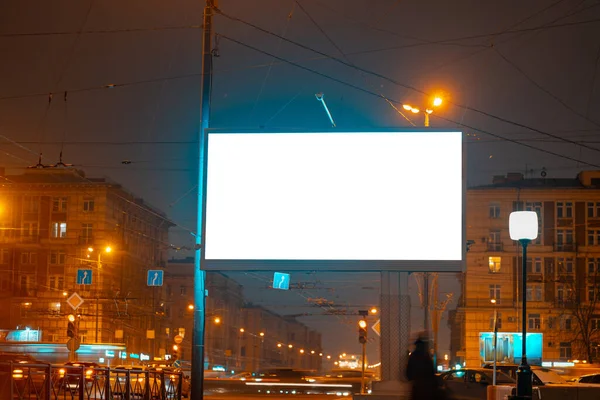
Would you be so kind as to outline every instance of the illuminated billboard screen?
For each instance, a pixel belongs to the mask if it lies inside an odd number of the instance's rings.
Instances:
[[[463,134],[456,131],[393,130],[387,131],[337,132],[262,132],[208,131],[206,170],[203,269],[226,269],[295,270],[319,267],[336,270],[462,271],[465,250],[464,223]]]
[[[522,356],[522,333],[504,332],[498,332],[497,337],[497,349],[496,358],[497,362],[504,363],[520,364]],[[533,365],[541,365],[542,361],[543,337],[543,333],[526,333],[527,358],[529,363]],[[494,332],[480,332],[480,353],[482,364],[494,362]]]

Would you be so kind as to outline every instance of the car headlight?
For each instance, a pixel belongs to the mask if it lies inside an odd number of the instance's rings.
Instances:
[[[64,376],[66,371],[65,370],[64,368],[61,368],[59,371],[60,376],[62,377]]]
[[[13,373],[12,377],[15,379],[19,379],[23,378],[23,370],[19,369],[15,369],[14,371],[13,369]]]

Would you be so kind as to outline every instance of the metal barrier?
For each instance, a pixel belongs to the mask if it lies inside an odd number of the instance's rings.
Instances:
[[[54,366],[47,364],[20,364],[12,363],[0,363],[0,400],[151,400],[179,400],[189,394],[189,384],[182,373],[177,371],[134,369],[91,368],[83,366]]]

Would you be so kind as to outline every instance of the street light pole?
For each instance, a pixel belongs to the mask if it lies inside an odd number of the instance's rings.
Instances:
[[[497,335],[498,331],[497,320],[497,311],[496,304],[497,300],[495,299],[491,299],[491,302],[494,306],[494,328],[493,349],[494,353],[493,364],[493,386],[496,386],[496,379],[497,373],[496,375],[497,367]]]
[[[536,212],[530,211],[517,211],[510,214],[509,223],[510,236],[512,240],[517,240],[521,244],[522,250],[522,349],[522,354],[521,363],[518,368],[517,373],[517,377],[516,396],[511,396],[512,400],[520,400],[531,399],[532,395],[532,372],[527,360],[526,349],[527,327],[527,259],[527,245],[533,240],[537,238],[538,230],[538,217]]]

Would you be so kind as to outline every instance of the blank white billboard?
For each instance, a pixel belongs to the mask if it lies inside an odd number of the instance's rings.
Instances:
[[[334,266],[353,265],[415,270],[422,265],[428,270],[460,270],[465,250],[463,211],[463,144],[461,132],[408,131],[376,131],[372,132],[317,132],[287,133],[209,132],[208,140],[204,256],[206,269],[265,265],[270,266],[275,261],[289,262],[292,270],[295,261],[307,266],[313,261]]]

